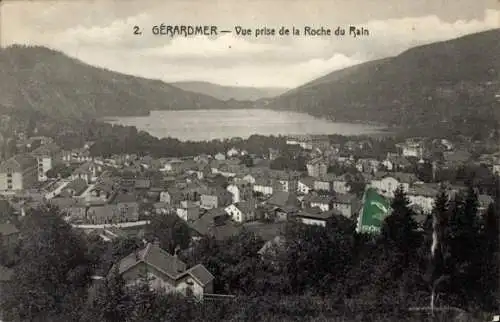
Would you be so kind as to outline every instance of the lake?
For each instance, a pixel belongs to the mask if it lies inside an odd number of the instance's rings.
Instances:
[[[109,117],[105,121],[111,124],[118,124],[126,126],[134,126],[139,130],[143,130],[158,138],[171,137],[184,141],[199,141],[215,139],[222,139],[236,137],[247,138],[253,134],[266,135],[301,135],[308,134],[312,135],[327,134],[356,135],[380,133],[383,128],[369,125],[333,122],[305,114],[285,111],[278,111],[262,109],[228,109],[224,110],[187,110],[165,111],[152,111],[149,116],[135,117]]]

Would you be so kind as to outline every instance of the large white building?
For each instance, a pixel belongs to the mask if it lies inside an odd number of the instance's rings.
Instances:
[[[424,145],[419,142],[406,142],[404,143],[395,144],[401,156],[407,157],[411,157],[422,158],[424,153],[424,149],[423,146]]]
[[[397,172],[388,174],[386,173],[381,173],[377,174],[375,178],[370,182],[370,186],[378,190],[378,192],[385,196],[390,198],[394,197],[394,192],[397,190],[399,186],[402,186],[404,191],[408,192],[412,184],[417,181],[417,180],[414,174]]]
[[[7,192],[12,192],[19,191],[30,188],[37,180],[37,160],[30,155],[23,154],[25,155],[16,155],[0,164],[0,191]]]
[[[47,175],[47,171],[53,168],[53,166],[62,160],[62,152],[60,148],[54,143],[50,143],[41,146],[32,151],[31,153],[37,160],[38,168],[37,166],[38,174],[38,181],[44,182],[48,179]]]

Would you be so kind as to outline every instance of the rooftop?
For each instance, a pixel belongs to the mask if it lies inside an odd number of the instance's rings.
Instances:
[[[185,272],[186,268],[186,264],[174,256],[165,251],[158,246],[151,243],[148,243],[145,247],[130,254],[117,263],[120,275],[141,262],[143,262],[152,266],[173,279],[177,279],[180,274]]]

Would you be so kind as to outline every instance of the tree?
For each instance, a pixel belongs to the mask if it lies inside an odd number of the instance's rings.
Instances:
[[[411,282],[415,281],[416,265],[419,259],[417,251],[419,247],[420,243],[419,235],[416,230],[417,226],[413,217],[414,213],[409,206],[409,201],[403,187],[399,186],[396,190],[391,204],[392,212],[385,220],[382,229],[380,242],[383,246],[384,255],[388,260],[388,267],[382,270],[381,274],[387,278],[389,278],[388,283],[392,283],[399,281],[398,285],[393,285],[393,290],[400,300],[404,300],[410,294],[409,290]]]
[[[22,259],[18,265],[14,267],[15,273],[12,280],[3,291],[2,306],[4,312],[8,319],[19,320],[45,318],[65,312],[70,312],[81,305],[78,301],[83,297],[74,295],[84,293],[89,281],[90,269],[89,261],[85,255],[85,242],[79,235],[74,233],[71,226],[66,223],[55,209],[43,207],[34,211],[26,217],[21,232],[23,237],[20,251]]]
[[[146,237],[151,240],[157,238],[160,243],[160,247],[172,254],[175,252],[177,247],[184,249],[188,247],[191,239],[189,226],[181,219],[178,216],[171,214],[165,215],[156,215],[152,217],[150,222],[146,228]]]
[[[404,254],[409,254],[416,241],[416,235],[415,233],[417,225],[414,219],[414,213],[409,206],[410,203],[402,186],[399,186],[394,193],[394,197],[391,203],[392,212],[386,219],[382,229],[382,234],[384,237],[386,242],[400,250]]]
[[[246,154],[240,157],[240,164],[242,164],[246,166],[247,167],[253,167],[254,165],[254,161],[252,157],[250,155]]]
[[[481,235],[481,245],[480,249],[482,254],[481,265],[481,276],[479,280],[479,289],[483,291],[481,303],[484,305],[484,308],[490,311],[494,311],[498,310],[498,304],[496,300],[500,294],[499,292],[500,266],[499,262],[500,258],[499,245],[499,220],[494,203],[490,204],[484,217],[484,223]]]
[[[96,283],[91,288],[85,308],[82,313],[82,321],[102,321],[106,322],[121,321],[126,321],[132,309],[130,306],[131,300],[125,289],[125,282],[120,275],[117,267],[115,267],[105,279]]]
[[[350,189],[350,192],[354,194],[359,197],[363,196],[364,190],[365,192],[366,183],[364,178],[358,171],[358,173],[347,176],[347,185]]]
[[[469,186],[465,195],[461,193],[457,194],[451,203],[450,230],[450,235],[449,240],[451,260],[453,264],[453,272],[451,278],[451,287],[450,292],[455,298],[456,305],[465,307],[471,304],[474,297],[476,297],[479,291],[477,281],[481,275],[480,266],[481,257],[479,227],[478,215],[477,214],[478,204],[477,195],[472,186]]]

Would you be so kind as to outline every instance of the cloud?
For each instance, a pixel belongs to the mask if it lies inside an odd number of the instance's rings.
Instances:
[[[10,3],[2,5],[2,45],[17,43],[39,44],[57,49],[91,64],[130,74],[169,81],[186,80],[203,80],[227,85],[264,86],[296,86],[336,70],[369,60],[395,55],[413,46],[457,37],[474,32],[500,27],[500,10],[485,10],[483,18],[451,21],[424,12],[422,16],[384,19],[390,14],[378,12],[372,16],[385,18],[368,20],[355,25],[369,29],[371,35],[363,38],[343,37],[241,37],[234,34],[225,34],[215,38],[199,37],[179,37],[153,36],[150,31],[152,26],[167,20],[170,24],[199,24],[213,19],[213,24],[220,24],[219,28],[233,28],[230,22],[237,21],[243,25],[261,26],[271,21],[270,27],[289,26],[295,20],[301,30],[308,21],[315,21],[311,25],[335,28],[340,24],[347,28],[349,17],[360,19],[353,11],[343,13],[338,10],[332,13],[336,18],[332,18],[328,11],[311,8],[300,10],[304,5],[298,1],[283,10],[283,18],[274,16],[268,12],[256,13],[257,1],[253,2],[252,10],[242,9],[242,17],[232,14],[230,2],[219,1],[223,8],[209,7],[210,13],[205,14],[195,5],[189,6],[187,2],[173,2],[167,6],[163,3],[151,5],[142,4],[142,10],[122,9],[120,3],[96,1],[84,6],[79,2],[63,2],[49,6],[45,3]],[[143,36],[133,36],[133,28],[136,24],[143,28]],[[172,9],[182,10],[176,13]],[[21,15],[27,19],[18,19]]]
[[[449,39],[467,34],[500,27],[500,11],[488,9],[485,12],[483,20],[479,20],[475,19],[467,21],[462,20],[458,20],[454,22],[445,22],[435,15],[431,15],[422,17],[417,17],[397,19],[392,19],[381,21],[370,21],[365,25],[372,33],[372,35],[378,38],[385,38],[390,39],[394,37],[422,41],[433,41]]]
[[[137,36],[133,36],[134,26],[143,24],[149,21],[150,18],[148,14],[143,13],[138,15],[129,17],[125,19],[114,20],[111,24],[104,26],[96,26],[86,27],[82,25],[67,29],[60,33],[54,41],[57,46],[103,46],[107,47],[118,46],[125,46],[130,44],[132,40],[137,40]]]
[[[278,45],[265,44],[259,43],[253,43],[243,38],[238,37],[231,34],[225,34],[214,39],[211,39],[205,36],[187,37],[176,37],[167,45],[157,48],[146,49],[142,52],[146,55],[150,55],[156,57],[160,57],[175,58],[180,57],[187,60],[191,57],[204,57],[208,59],[215,59],[223,57],[234,56],[262,54],[280,49]]]

